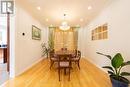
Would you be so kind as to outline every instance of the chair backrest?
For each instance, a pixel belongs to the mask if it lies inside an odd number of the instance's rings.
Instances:
[[[54,49],[50,51],[49,54],[50,58],[54,57],[54,53],[55,53]]]
[[[71,55],[63,55],[65,56],[61,55],[58,55],[58,65],[60,68],[60,62],[69,62],[69,65],[71,65]]]
[[[73,51],[72,57],[75,58],[77,57],[77,54],[78,50],[76,49],[74,50]]]
[[[80,60],[81,56],[81,51],[78,50],[77,53],[77,58],[79,58]]]

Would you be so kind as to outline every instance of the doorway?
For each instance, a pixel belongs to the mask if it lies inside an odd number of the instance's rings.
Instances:
[[[7,23],[8,25],[7,20],[7,16],[0,16],[0,86],[2,84],[9,79],[9,71],[8,67],[9,63],[8,58],[9,60],[8,53],[8,43],[9,45],[8,40],[8,29],[7,25],[8,27]]]

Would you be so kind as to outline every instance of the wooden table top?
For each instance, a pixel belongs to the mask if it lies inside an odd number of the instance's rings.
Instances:
[[[63,51],[61,50],[57,51],[54,53],[57,55],[69,55],[74,54],[74,51],[66,50]]]

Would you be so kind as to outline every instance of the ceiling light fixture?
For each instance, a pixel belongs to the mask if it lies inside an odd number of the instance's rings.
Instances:
[[[40,10],[42,9],[38,6],[37,9]]]
[[[50,26],[51,27],[53,27],[52,23]]]
[[[62,21],[60,28],[59,26],[60,29],[66,31],[64,30],[69,30],[70,28],[70,27],[65,19],[66,18],[66,14],[64,14],[64,18],[63,23]]]
[[[93,8],[90,6],[88,6],[88,10],[91,10]]]
[[[46,21],[47,22],[50,20],[47,18]]]
[[[83,22],[83,19],[81,17],[80,22]]]

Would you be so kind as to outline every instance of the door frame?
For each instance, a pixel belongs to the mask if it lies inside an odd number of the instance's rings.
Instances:
[[[10,14],[11,13],[7,12],[7,71],[10,72]]]

